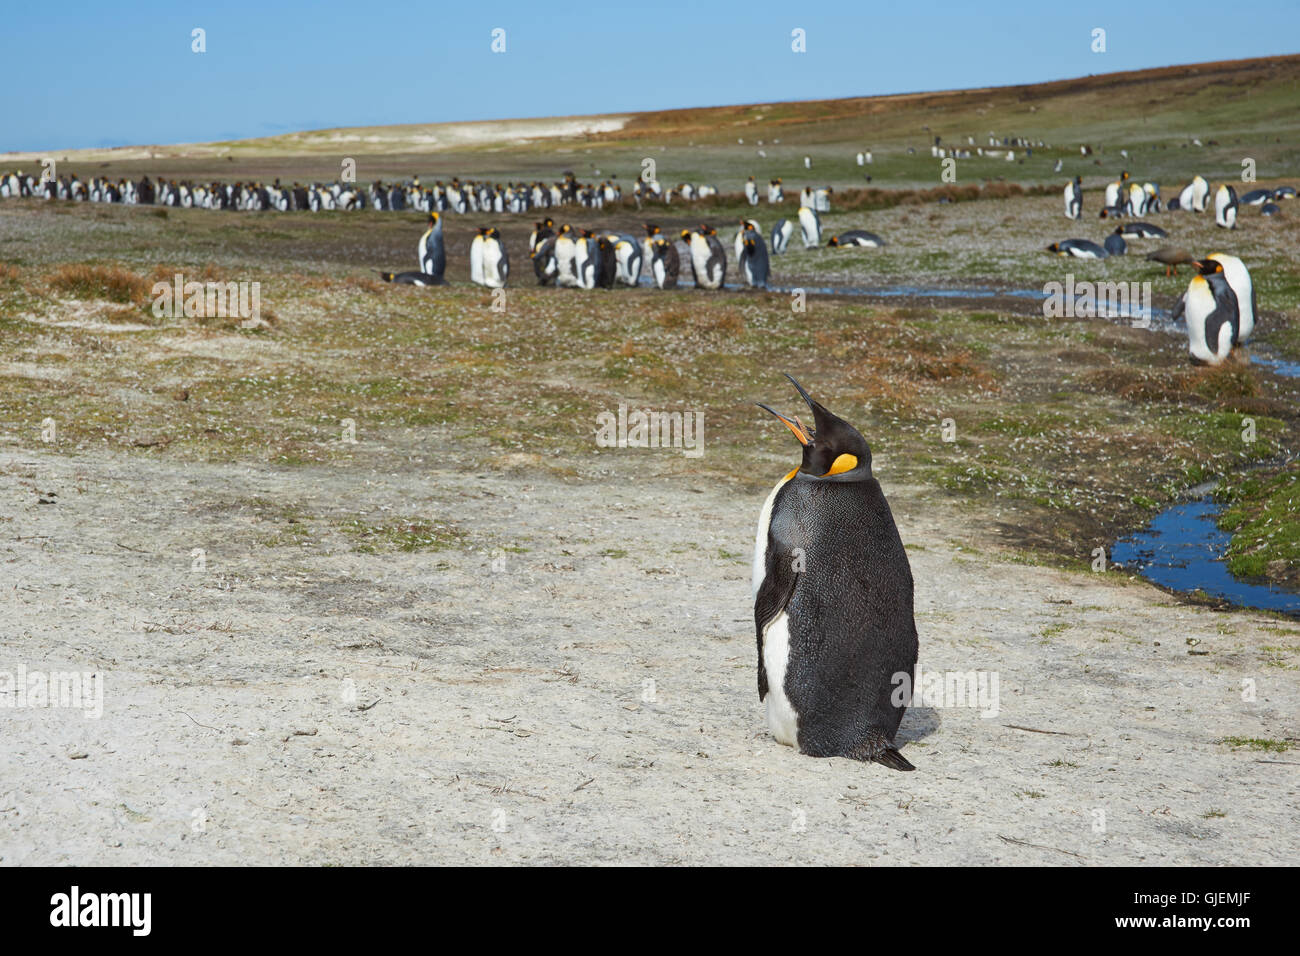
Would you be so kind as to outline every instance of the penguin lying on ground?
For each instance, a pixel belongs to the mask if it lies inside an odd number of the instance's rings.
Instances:
[[[1273,200],[1288,199],[1293,199],[1297,197],[1297,191],[1295,187],[1287,186],[1283,186],[1274,190],[1273,195]]]
[[[1272,216],[1277,215],[1281,211],[1279,206],[1273,202],[1268,202],[1263,204],[1260,211],[1262,216]]]
[[[409,271],[398,273],[380,271],[380,276],[387,282],[397,284],[405,284],[417,286],[431,286],[446,285],[445,280],[440,276],[435,276],[416,271]]]
[[[1104,248],[1108,256],[1126,255],[1127,250],[1127,245],[1124,238],[1118,231],[1105,237],[1104,244]]]
[[[1105,259],[1108,254],[1106,249],[1089,240],[1073,239],[1068,239],[1063,241],[1049,245],[1046,250],[1062,256],[1071,256],[1086,259]]]
[[[1114,233],[1128,237],[1151,238],[1167,238],[1167,231],[1157,226],[1144,222],[1132,222],[1117,227]]]
[[[884,240],[872,233],[862,230],[850,230],[835,236],[832,236],[827,243],[827,247],[843,247],[852,246],[872,248],[879,248],[885,245]]]
[[[760,405],[786,425],[802,444],[802,464],[779,481],[763,505],[756,534],[753,579],[758,655],[758,690],[773,737],[809,756],[840,756],[881,763],[895,770],[916,769],[895,747],[895,737],[911,694],[894,701],[902,677],[909,689],[919,650],[913,614],[913,582],[908,559],[883,492],[872,474],[870,445],[854,427],[822,407],[791,377],[814,417],[812,428]]]
[[[1267,189],[1256,189],[1245,193],[1239,199],[1240,205],[1249,205],[1253,206],[1262,205],[1272,197],[1272,192]]]

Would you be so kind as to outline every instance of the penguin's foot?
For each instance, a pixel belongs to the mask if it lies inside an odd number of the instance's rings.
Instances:
[[[844,755],[848,757],[866,762],[876,762],[897,771],[912,771],[916,769],[897,749],[880,736],[875,736],[862,742]]]

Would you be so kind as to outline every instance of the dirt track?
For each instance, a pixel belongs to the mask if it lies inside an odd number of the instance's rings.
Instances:
[[[914,567],[923,668],[999,673],[1000,713],[924,707],[909,711],[900,734],[916,773],[800,756],[767,735],[756,694],[748,567],[757,499],[691,479],[569,479],[534,466],[503,473],[399,448],[347,467],[292,469],[27,453],[0,449],[0,670],[100,670],[106,677],[102,720],[69,709],[16,708],[3,712],[0,864],[551,863],[1253,864],[1294,862],[1300,849],[1296,755],[1219,744],[1223,737],[1297,739],[1299,629],[1251,612],[1221,613],[1181,605],[1163,592],[1106,577],[1014,564],[972,547],[981,531],[959,510],[890,484],[888,459],[877,459]],[[355,515],[433,515],[469,532],[438,552],[364,554],[346,546],[330,520]],[[193,572],[192,548],[204,549],[207,570]],[[1242,701],[1244,678],[1255,680],[1257,701]]]

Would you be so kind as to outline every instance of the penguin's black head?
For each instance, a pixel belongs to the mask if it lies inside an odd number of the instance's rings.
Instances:
[[[828,240],[827,247],[838,247],[839,243],[838,237],[833,236]]]
[[[864,480],[871,477],[871,452],[867,441],[852,425],[830,412],[812,398],[794,378],[786,375],[808,405],[813,415],[813,427],[806,426],[797,418],[787,418],[761,402],[758,406],[776,417],[792,431],[803,447],[803,460],[797,472],[819,479],[830,478],[840,481]]]
[[[1200,260],[1194,260],[1192,264],[1197,268],[1198,272],[1201,276],[1207,276],[1223,272],[1223,268],[1222,263],[1213,259],[1207,258]]]
[[[1053,243],[1046,247],[1047,251],[1059,254],[1060,250],[1059,243]]]
[[[1099,218],[1103,219],[1108,218],[1109,213],[1108,209],[1104,208],[1099,212]]]
[[[661,230],[659,226],[651,223],[645,223],[644,227],[648,236],[653,236],[659,234]]]

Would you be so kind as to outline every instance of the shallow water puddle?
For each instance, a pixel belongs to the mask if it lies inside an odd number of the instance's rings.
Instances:
[[[1217,527],[1215,520],[1222,507],[1207,497],[1175,505],[1158,514],[1143,531],[1115,543],[1111,557],[1115,564],[1137,571],[1151,582],[1176,591],[1187,592],[1199,590],[1242,607],[1270,610],[1300,616],[1300,594],[1262,584],[1254,584],[1237,579],[1228,570],[1223,560],[1231,535]]]

